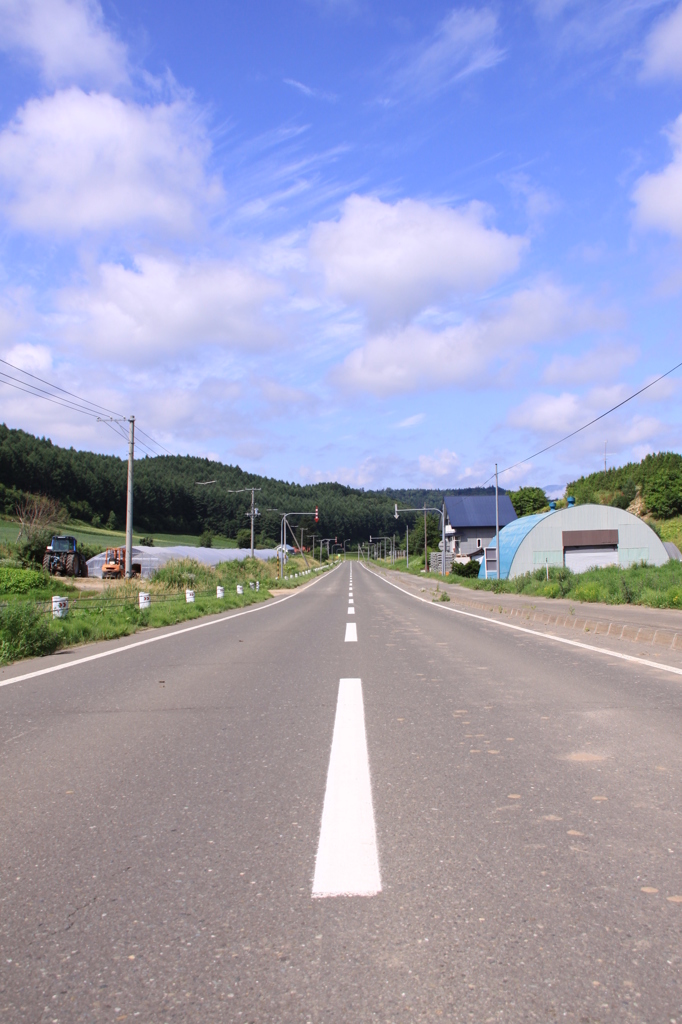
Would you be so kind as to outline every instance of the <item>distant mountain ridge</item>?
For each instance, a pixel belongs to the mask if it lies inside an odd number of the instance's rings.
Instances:
[[[137,531],[198,534],[207,529],[232,538],[249,523],[244,515],[251,499],[249,493],[229,494],[230,489],[260,487],[255,500],[261,511],[256,530],[261,539],[279,539],[279,514],[268,509],[291,511],[312,511],[319,506],[319,524],[307,523],[308,534],[358,541],[373,535],[403,533],[406,519],[394,520],[394,502],[402,506],[440,506],[444,494],[494,493],[494,488],[366,490],[333,483],[301,485],[245,472],[239,467],[197,457],[177,455],[135,460],[134,491],[134,518]],[[0,429],[0,508],[11,515],[24,494],[44,494],[59,501],[72,517],[85,521],[115,522],[119,528],[125,523],[127,460],[55,445],[49,440],[1,424]],[[197,487],[198,481],[217,480],[214,485]]]

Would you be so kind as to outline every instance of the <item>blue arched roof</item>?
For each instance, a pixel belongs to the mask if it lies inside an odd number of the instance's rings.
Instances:
[[[548,516],[553,514],[553,511],[520,517],[501,529],[499,533],[501,558],[500,563],[500,579],[508,579],[512,563],[517,550],[524,539],[537,523]],[[479,578],[485,578],[485,560],[482,560],[479,572]],[[496,547],[496,541],[494,537],[490,547]]]

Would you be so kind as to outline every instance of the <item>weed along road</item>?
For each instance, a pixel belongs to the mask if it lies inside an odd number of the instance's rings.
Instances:
[[[682,1024],[682,895],[681,844],[682,676],[455,613],[447,605],[421,602],[356,563],[348,562],[292,596],[225,619],[169,629],[159,642],[139,644],[151,634],[4,668],[0,673],[1,800],[0,861],[0,1020],[5,1024],[129,1022],[312,1022],[616,1022]],[[8,681],[68,662],[61,671]],[[118,653],[88,662],[83,658],[114,649]]]

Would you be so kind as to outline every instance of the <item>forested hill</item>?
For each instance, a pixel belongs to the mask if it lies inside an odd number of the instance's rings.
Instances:
[[[626,508],[638,494],[642,500],[642,511],[647,511],[657,518],[665,519],[682,514],[682,455],[672,452],[663,452],[646,456],[640,463],[631,463],[590,474],[568,484],[566,493],[574,496],[579,504],[594,502]]]
[[[431,490],[397,490],[367,491],[329,482],[304,486],[244,472],[241,468],[190,456],[166,456],[136,460],[134,478],[134,517],[137,531],[200,534],[205,528],[232,538],[249,523],[244,514],[250,502],[250,494],[231,494],[227,491],[253,486],[261,489],[255,500],[262,513],[256,524],[261,540],[279,539],[279,515],[269,509],[307,511],[319,506],[319,524],[305,523],[320,536],[358,541],[377,535],[404,531],[405,520],[395,521],[393,514],[395,500],[402,506],[440,505],[444,493],[491,493],[479,489],[435,491]],[[58,500],[73,518],[123,526],[125,521],[127,462],[116,457],[62,448],[45,439],[0,424],[0,507],[10,516],[24,494],[43,494]],[[197,486],[203,481],[216,480],[216,484]]]

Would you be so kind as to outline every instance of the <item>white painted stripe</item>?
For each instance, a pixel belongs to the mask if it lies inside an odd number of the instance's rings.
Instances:
[[[292,591],[285,596],[274,601],[261,604],[246,610],[216,617],[201,623],[164,633],[89,656],[78,658],[45,668],[20,675],[0,680],[0,687],[5,686],[41,676],[63,671],[72,667],[124,653],[129,650],[170,639],[174,637],[201,629],[224,623],[240,617],[273,608],[305,591],[322,579],[329,577],[327,572],[302,587]],[[330,571],[336,571],[336,567]]]
[[[413,594],[392,582],[383,578],[369,569],[361,563],[366,570],[374,575],[383,582],[412,598],[427,604],[432,608],[479,620],[486,623],[537,637],[541,639],[587,650],[621,660],[643,665],[682,677],[682,669],[662,663],[656,662],[615,651],[609,648],[598,647],[548,633],[544,633],[507,622],[455,608],[450,608],[439,602],[432,602]]]
[[[346,895],[372,896],[381,891],[381,886],[365,727],[361,679],[357,678],[340,679],[334,728],[312,892],[313,899]]]
[[[357,628],[355,623],[348,622],[346,625],[345,642],[357,642]]]
[[[353,598],[349,598],[349,604],[352,605],[354,604],[354,602]]]
[[[348,610],[348,614],[350,615],[354,615],[355,613],[355,608],[349,605]]]

